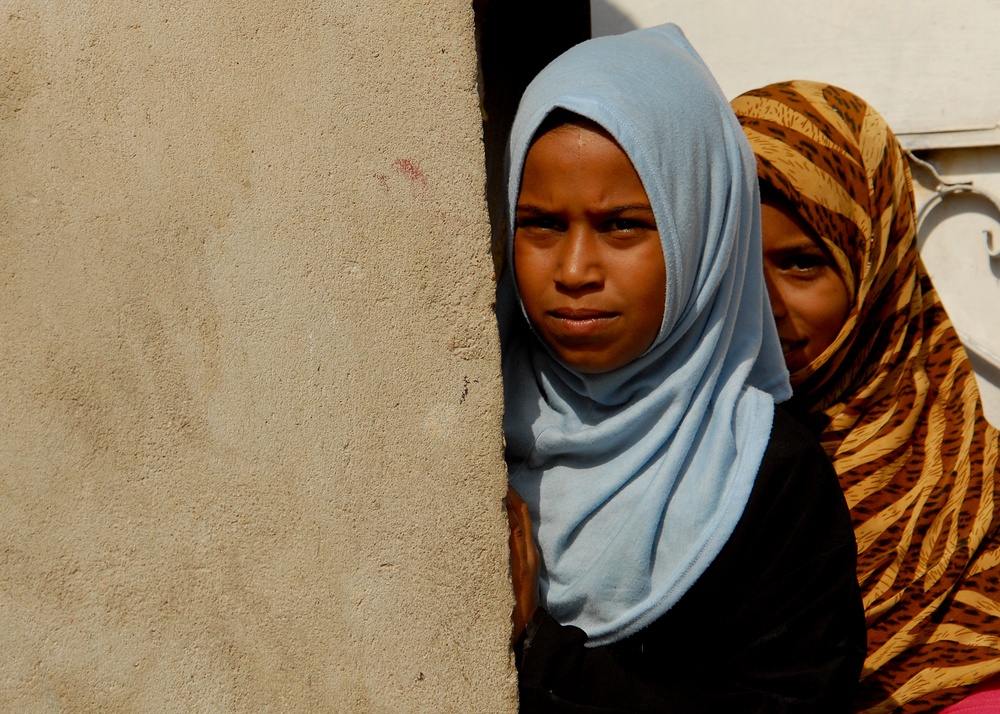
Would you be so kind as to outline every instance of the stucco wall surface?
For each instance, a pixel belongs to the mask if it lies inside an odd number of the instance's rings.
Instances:
[[[465,0],[359,3],[340,0],[233,1],[7,0],[0,7],[0,653],[0,711],[505,712],[516,708],[508,647],[509,618],[499,365],[492,297],[472,9]]]

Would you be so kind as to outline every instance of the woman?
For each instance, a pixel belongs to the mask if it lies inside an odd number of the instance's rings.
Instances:
[[[868,653],[856,708],[867,712],[929,712],[969,694],[970,688],[1000,672],[1000,577],[998,432],[985,421],[974,376],[965,352],[918,257],[911,178],[901,148],[882,117],[855,94],[826,84],[796,81],[771,85],[740,96],[732,104],[755,153],[765,212],[764,258],[783,347],[789,352],[795,406],[807,414],[835,467],[851,509],[859,550],[858,571],[868,622]],[[828,294],[825,318],[840,325],[820,335],[818,316],[805,317],[802,299],[812,278],[823,281]],[[793,245],[796,225],[823,258],[778,250],[781,240]],[[839,293],[830,273],[842,282]]]
[[[507,454],[511,486],[512,564],[517,600],[514,617],[522,712],[578,712],[845,711],[864,653],[864,634],[849,517],[828,458],[805,430],[774,405],[791,392],[766,298],[760,262],[759,206],[753,158],[732,112],[707,69],[676,27],[666,26],[585,42],[556,59],[529,86],[518,110],[509,145],[508,197],[512,227],[497,302],[502,341]]]

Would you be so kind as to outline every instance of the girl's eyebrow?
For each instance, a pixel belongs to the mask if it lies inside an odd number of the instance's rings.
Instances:
[[[605,209],[601,209],[591,212],[598,215],[613,215],[631,211],[652,211],[651,205],[647,204],[629,204],[627,205],[617,206]],[[557,212],[550,209],[546,209],[529,204],[522,204],[518,203],[515,211],[520,212],[536,214],[547,214]]]
[[[810,240],[807,242],[803,242],[771,249],[765,251],[766,255],[771,259],[777,259],[779,260],[805,254],[822,257],[827,260],[832,262],[833,258],[828,252],[814,242]]]
[[[641,211],[652,211],[651,205],[647,204],[629,204],[606,209],[599,212],[603,214],[613,214],[636,210]]]
[[[792,256],[805,253],[812,253],[818,255],[823,255],[823,252],[817,248],[811,250],[804,244],[799,245],[787,246],[770,250],[767,251],[768,255],[780,257]]]

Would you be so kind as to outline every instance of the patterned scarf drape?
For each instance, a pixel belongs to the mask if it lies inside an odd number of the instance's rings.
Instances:
[[[738,97],[732,104],[757,157],[759,179],[782,195],[831,251],[853,299],[847,321],[834,343],[802,371],[794,400],[809,413],[840,477],[853,516],[859,551],[858,570],[869,628],[869,652],[862,679],[859,712],[932,711],[969,693],[966,687],[1000,673],[1000,573],[998,433],[983,417],[978,389],[968,358],[919,258],[911,178],[903,152],[883,118],[857,96],[831,85],[799,81],[771,85]]]

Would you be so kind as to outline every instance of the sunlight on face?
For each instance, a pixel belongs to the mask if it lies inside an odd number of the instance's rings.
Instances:
[[[535,141],[526,157],[516,212],[514,263],[518,287],[529,318],[537,333],[566,365],[583,373],[608,372],[631,362],[648,349],[659,332],[665,310],[666,271],[658,230],[649,200],[636,171],[624,151],[605,132],[575,124],[565,124],[548,131]]]

